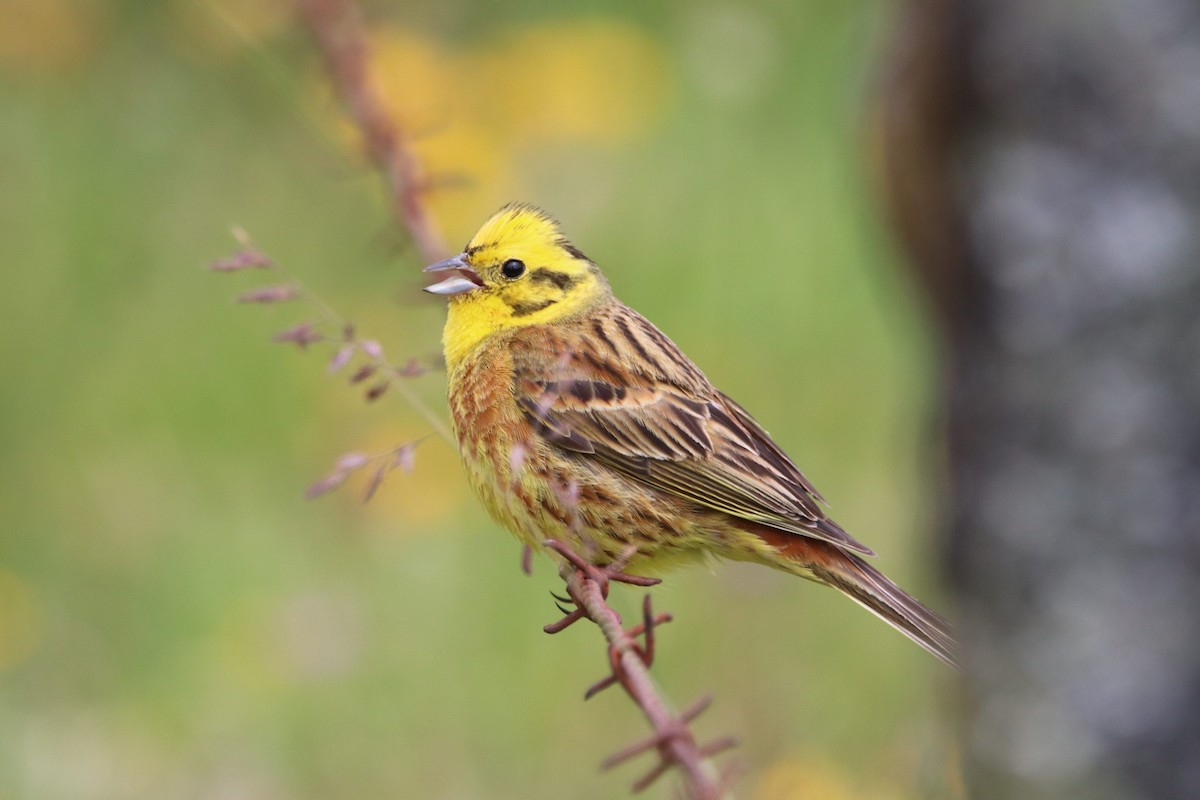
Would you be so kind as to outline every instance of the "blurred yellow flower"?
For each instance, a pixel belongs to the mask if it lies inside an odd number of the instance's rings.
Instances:
[[[797,757],[779,762],[766,771],[758,782],[752,795],[757,800],[808,800],[817,798],[824,800],[890,800],[891,795],[876,790],[865,791],[833,762],[827,759]]]
[[[463,59],[449,47],[433,39],[394,25],[379,25],[372,31],[372,77],[395,121],[411,135],[421,137],[433,130],[445,126],[459,111],[456,107],[461,99],[458,88],[464,84]]]
[[[495,126],[526,146],[566,141],[615,147],[648,132],[657,120],[667,98],[667,62],[657,43],[635,27],[612,19],[545,22],[516,32],[491,52],[477,60],[478,85],[486,89]]]
[[[426,196],[428,206],[444,230],[458,230],[471,220],[484,216],[492,203],[491,196],[494,191],[511,192],[518,180],[511,148],[499,143],[490,131],[477,123],[463,122],[415,141],[413,149],[430,171],[428,175],[432,189]],[[452,242],[451,246],[463,246],[461,242]]]
[[[520,171],[522,157],[540,153],[545,147],[617,148],[651,132],[660,119],[671,95],[668,61],[659,43],[638,28],[620,20],[591,18],[541,23],[514,30],[494,43],[479,46],[442,42],[399,26],[378,26],[373,34],[373,80],[397,124],[410,139],[433,189],[427,197],[431,208],[445,231],[465,230],[502,200],[524,194]],[[341,139],[358,148],[358,134],[343,122]],[[328,90],[321,92],[328,106]]]
[[[850,774],[843,766],[828,758],[804,756],[796,756],[779,761],[763,773],[750,796],[757,800],[903,800],[907,798],[928,796],[930,787],[926,782],[933,781],[939,797],[966,798],[958,757],[951,753],[946,760],[943,774],[922,776],[918,770],[902,768],[897,771],[894,765],[875,765],[879,769],[869,769],[870,775]]]

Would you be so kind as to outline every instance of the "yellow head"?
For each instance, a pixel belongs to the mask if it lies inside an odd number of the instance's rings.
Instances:
[[[598,268],[563,236],[556,221],[540,209],[524,204],[509,204],[488,219],[461,254],[430,266],[424,270],[449,276],[424,291],[450,297],[448,316],[443,338],[448,365],[453,368],[486,338],[507,329],[551,323],[587,310],[611,297],[611,290]]]

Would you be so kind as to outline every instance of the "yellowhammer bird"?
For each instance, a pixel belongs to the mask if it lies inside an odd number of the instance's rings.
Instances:
[[[955,663],[954,644],[947,624],[859,556],[874,554],[825,515],[820,495],[767,433],[742,407],[716,389],[678,347],[645,318],[616,299],[598,267],[564,237],[554,219],[531,205],[506,205],[483,225],[463,253],[425,269],[447,277],[425,291],[450,297],[444,340],[453,427],[471,483],[491,515],[531,547],[553,537],[600,565],[637,547],[631,569],[712,555],[761,563],[838,589],[950,665]]]

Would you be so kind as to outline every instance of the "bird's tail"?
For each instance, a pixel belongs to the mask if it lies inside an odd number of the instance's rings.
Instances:
[[[892,626],[951,667],[958,668],[957,646],[949,623],[903,590],[881,572],[861,558],[834,545],[802,536],[773,531],[764,537],[789,564],[775,565],[836,588]]]

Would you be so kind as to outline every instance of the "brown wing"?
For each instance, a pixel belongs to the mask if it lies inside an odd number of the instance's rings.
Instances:
[[[553,444],[582,458],[594,458],[625,475],[656,489],[732,515],[795,534],[820,539],[863,554],[873,554],[824,515],[820,496],[790,459],[744,409],[712,388],[700,372],[655,328],[652,335],[635,325],[651,325],[628,310],[634,324],[616,325],[615,331],[626,331],[646,359],[624,358],[621,347],[609,347],[615,357],[599,356],[592,350],[560,360],[552,375],[521,368],[520,358],[516,375],[518,403],[537,431]],[[650,371],[648,365],[687,364],[682,377],[663,370]]]

